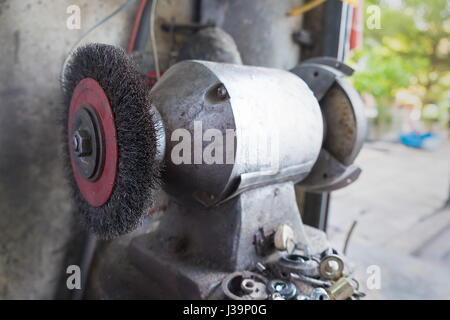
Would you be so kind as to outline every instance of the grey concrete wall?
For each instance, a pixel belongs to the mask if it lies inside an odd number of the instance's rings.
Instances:
[[[0,0],[0,299],[48,299],[56,297],[68,297],[64,291],[65,279],[65,270],[68,264],[76,262],[83,243],[83,232],[73,213],[73,206],[64,177],[61,159],[61,138],[58,120],[60,111],[63,107],[58,78],[63,60],[80,37],[91,27],[123,4],[127,0]],[[139,1],[136,1],[89,35],[82,43],[101,42],[126,47]],[[172,18],[181,23],[190,21],[192,12],[192,0],[160,0],[157,5],[155,21],[157,25]],[[173,43],[170,34],[156,27],[155,31],[162,71],[169,67],[170,49],[178,48],[185,38],[176,34]],[[78,5],[81,11],[81,29],[72,31],[65,26],[70,15],[66,12],[69,5]],[[151,52],[146,52],[146,72],[151,66]],[[151,51],[151,43],[147,42],[147,51]]]
[[[202,1],[202,22],[214,22],[218,27],[222,28],[233,37],[241,54],[242,60],[244,64],[249,65],[261,66],[284,69],[291,69],[300,62],[300,47],[292,39],[292,33],[300,30],[302,23],[302,16],[287,17],[287,13],[292,9],[298,7],[303,4],[304,0],[248,0],[244,1],[240,0],[229,0],[227,1],[215,0]]]
[[[63,175],[60,157],[60,134],[58,126],[58,113],[62,107],[58,79],[61,63],[73,44],[88,28],[122,4],[123,0],[58,1],[54,0],[31,1],[19,0],[1,0],[0,5],[0,299],[53,298],[58,287],[66,253],[79,229],[72,215],[72,205]],[[131,30],[131,24],[137,5],[137,1],[90,35],[86,41],[98,41],[125,46]],[[81,7],[81,30],[70,30],[66,28],[67,8],[71,3]]]

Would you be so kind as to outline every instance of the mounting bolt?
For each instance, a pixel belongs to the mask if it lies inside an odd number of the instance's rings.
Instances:
[[[220,99],[226,99],[228,94],[226,89],[223,84],[222,84],[218,86],[216,93],[217,93],[217,97]]]
[[[89,156],[92,152],[92,148],[91,139],[89,133],[85,130],[77,130],[73,135],[72,141],[73,145],[73,150],[75,154],[79,157]]]

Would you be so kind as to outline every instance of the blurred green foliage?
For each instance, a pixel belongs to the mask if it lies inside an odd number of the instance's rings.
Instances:
[[[352,80],[358,91],[372,94],[375,98],[378,105],[379,117],[386,117],[386,108],[393,105],[395,93],[398,89],[407,89],[413,87],[424,93],[421,97],[423,105],[434,104],[439,105],[440,117],[448,123],[450,82],[450,2],[446,0],[400,0],[394,1],[384,0],[364,0],[364,42],[363,47],[355,52],[348,62],[357,70]],[[373,5],[380,7],[380,28],[370,28],[368,21],[371,11],[366,9]]]

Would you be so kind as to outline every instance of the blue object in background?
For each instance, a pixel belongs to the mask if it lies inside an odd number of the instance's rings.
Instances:
[[[400,139],[401,143],[407,146],[415,148],[434,149],[438,147],[440,143],[440,141],[439,137],[434,134],[430,133],[420,134],[413,132],[412,133],[402,134],[400,135]]]

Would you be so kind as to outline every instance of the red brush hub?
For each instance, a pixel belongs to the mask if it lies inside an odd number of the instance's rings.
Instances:
[[[75,87],[70,104],[68,124],[68,134],[71,163],[75,179],[79,189],[84,198],[90,205],[98,207],[106,203],[110,197],[113,189],[117,171],[118,152],[113,112],[106,94],[98,82],[91,78],[85,78]]]

